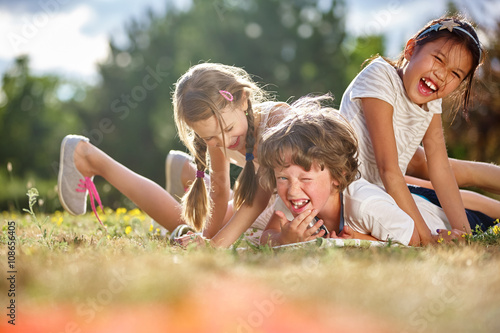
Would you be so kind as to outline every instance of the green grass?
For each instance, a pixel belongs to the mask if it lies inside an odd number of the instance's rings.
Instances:
[[[320,248],[314,244],[294,249],[249,248],[243,249],[180,248],[172,246],[151,227],[151,220],[138,210],[106,210],[101,216],[107,228],[107,233],[91,214],[75,217],[63,212],[45,215],[36,212],[36,204],[33,214],[2,213],[1,227],[0,270],[8,272],[7,261],[9,234],[8,221],[16,223],[16,281],[17,327],[33,322],[38,323],[25,332],[92,332],[96,331],[155,332],[167,327],[172,331],[188,331],[239,332],[268,332],[309,330],[319,332],[334,330],[352,332],[497,332],[500,328],[500,232],[496,229],[470,237],[465,244],[445,244],[424,248],[383,247],[373,248]],[[4,310],[8,301],[9,280],[0,279],[0,303]],[[2,311],[0,331],[12,328]]]

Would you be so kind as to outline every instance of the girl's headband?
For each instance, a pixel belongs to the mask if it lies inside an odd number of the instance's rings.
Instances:
[[[479,52],[479,59],[481,59],[482,53],[481,47],[479,42],[470,32],[463,28],[457,23],[453,20],[452,19],[448,19],[443,21],[439,23],[434,24],[424,31],[418,35],[417,39],[432,31],[438,31],[442,30],[447,29],[452,33],[454,29],[459,30],[463,32],[469,36],[475,43],[478,48]]]

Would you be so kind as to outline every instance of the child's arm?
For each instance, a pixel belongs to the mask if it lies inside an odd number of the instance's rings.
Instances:
[[[211,240],[211,244],[216,247],[228,247],[236,241],[252,224],[264,210],[269,202],[271,195],[268,191],[264,190],[259,184],[252,207],[246,204],[242,205],[228,222]]]
[[[264,245],[267,244],[273,246],[308,241],[323,236],[325,232],[322,229],[319,233],[315,234],[323,223],[321,220],[317,221],[310,229],[308,226],[318,212],[314,210],[304,212],[296,216],[292,221],[288,221],[284,213],[280,211],[276,211],[271,218],[260,238],[260,243]]]
[[[387,192],[392,196],[400,208],[408,214],[413,220],[417,229],[420,240],[422,244],[427,244],[433,242],[430,231],[420,213],[408,189],[403,175],[399,167],[397,149],[393,125],[393,106],[386,102],[375,98],[361,98],[362,106],[373,147],[377,165],[381,179]]]
[[[230,196],[230,164],[221,149],[217,147],[209,147],[208,151],[210,158],[211,169],[210,178],[210,196],[213,203],[212,212],[213,212],[210,220],[204,232],[204,236],[211,239],[223,226]]]
[[[441,205],[453,229],[463,230],[470,234],[470,226],[467,219],[457,183],[449,162],[445,144],[440,115],[435,114],[423,139],[423,143],[426,156],[430,180],[435,190]]]

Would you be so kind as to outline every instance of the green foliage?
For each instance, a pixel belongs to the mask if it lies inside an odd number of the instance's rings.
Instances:
[[[0,154],[3,168],[9,161],[16,175],[25,177],[34,172],[40,177],[47,178],[55,176],[53,165],[57,160],[61,138],[68,132],[80,130],[80,120],[74,112],[66,112],[56,95],[57,88],[63,83],[56,77],[49,76],[37,77],[31,76],[27,57],[19,57],[13,67],[4,75],[2,83],[3,100],[0,106]]]
[[[364,59],[375,53],[382,53],[381,39],[366,37],[369,42],[360,41],[353,49],[347,51],[342,46],[346,39],[344,24],[346,9],[344,1],[334,1],[328,9],[320,8],[316,1],[255,0],[243,1],[236,0],[194,1],[189,8],[178,8],[175,1],[169,0],[164,15],[151,12],[126,24],[127,42],[119,45],[111,39],[109,60],[99,65],[100,81],[95,86],[85,87],[50,76],[35,77],[30,74],[28,58],[21,57],[3,79],[3,89],[7,102],[0,105],[0,161],[12,162],[14,179],[30,178],[56,181],[60,142],[65,135],[73,133],[88,136],[92,143],[129,168],[160,184],[164,184],[164,161],[169,149],[186,150],[178,138],[173,120],[171,96],[176,80],[192,65],[206,61],[216,62],[243,67],[280,100],[294,99],[306,94],[332,92],[338,105],[344,90]],[[122,195],[104,185],[97,179],[97,185],[107,205],[115,208],[126,204]],[[58,98],[57,92],[66,85],[77,92],[71,99],[63,101]],[[8,208],[8,204],[0,203],[1,208]],[[42,197],[47,194],[40,188]]]

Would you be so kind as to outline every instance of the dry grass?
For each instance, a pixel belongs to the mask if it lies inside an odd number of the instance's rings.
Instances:
[[[104,233],[92,215],[74,217],[61,212],[35,222],[30,215],[18,216],[5,213],[1,222],[2,232],[0,243],[8,243],[8,221],[15,221],[17,226],[16,263],[16,327],[9,325],[3,310],[0,331],[41,332],[297,332],[304,331],[389,332],[499,332],[500,325],[500,235],[491,236],[487,241],[474,239],[466,245],[443,245],[426,248],[319,248],[313,244],[304,248],[276,250],[267,248],[242,250],[184,249],[172,247],[149,226],[150,220],[138,211],[122,211],[105,213],[109,234]],[[0,283],[0,305],[8,304],[8,280],[2,279]],[[0,270],[7,272],[7,246],[0,247]]]

